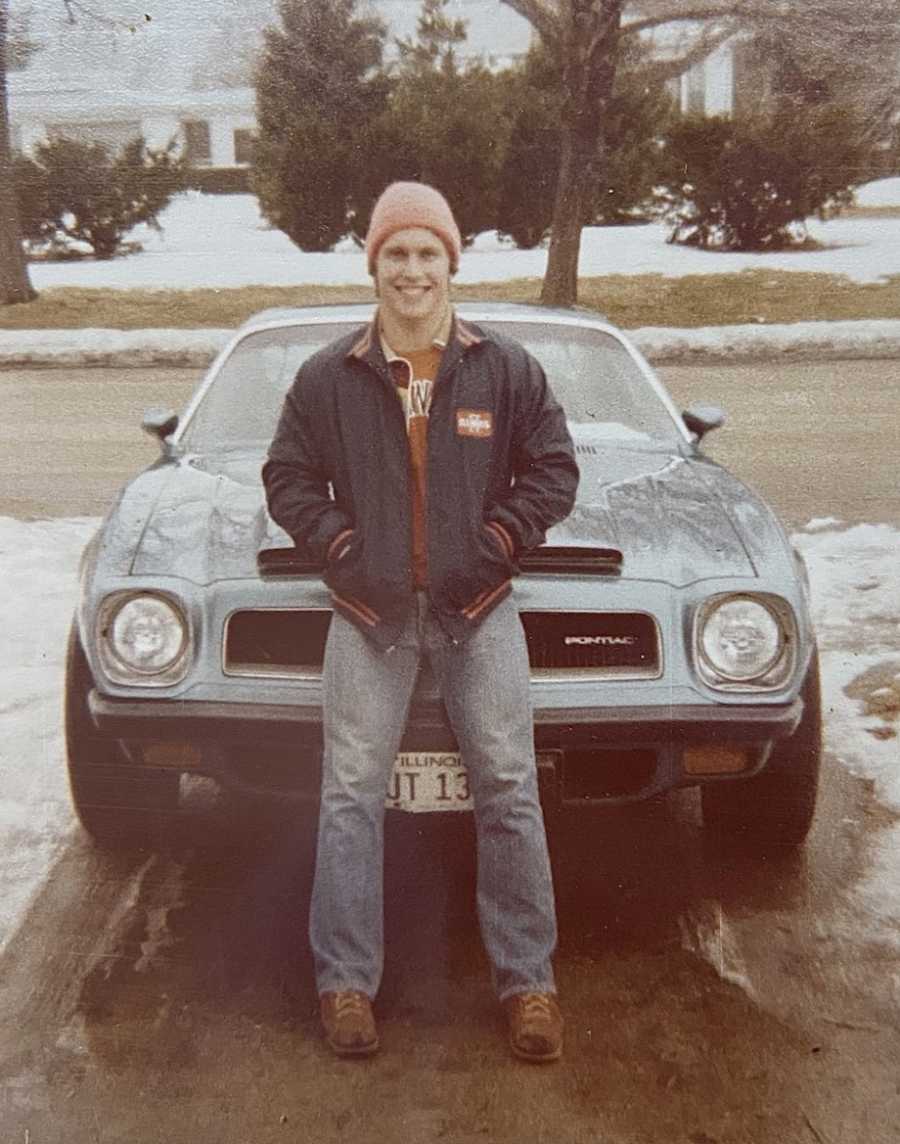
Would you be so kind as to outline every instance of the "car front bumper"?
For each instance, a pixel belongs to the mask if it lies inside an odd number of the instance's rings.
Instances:
[[[792,735],[803,714],[802,698],[786,704],[696,705],[649,705],[534,709],[535,744],[545,796],[566,805],[611,804],[637,801],[679,786],[746,777],[762,769],[773,743]],[[153,699],[111,698],[92,690],[88,706],[101,737],[122,741],[131,762],[206,774],[232,789],[275,792],[313,801],[318,796],[322,743],[321,709],[305,705]],[[402,744],[404,751],[454,751],[456,744],[441,703],[415,704]]]

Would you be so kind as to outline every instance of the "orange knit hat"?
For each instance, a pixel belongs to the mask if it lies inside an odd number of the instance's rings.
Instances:
[[[449,254],[451,275],[457,271],[461,247],[461,236],[450,207],[443,195],[433,187],[418,182],[395,182],[387,187],[374,206],[366,239],[366,249],[369,273],[374,275],[376,258],[380,248],[391,235],[401,230],[420,227],[432,231],[441,239]]]

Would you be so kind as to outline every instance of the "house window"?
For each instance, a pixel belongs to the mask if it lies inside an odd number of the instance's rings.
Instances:
[[[211,134],[209,122],[204,120],[184,120],[182,126],[185,158],[190,165],[209,165],[211,161]]]
[[[253,163],[254,151],[256,139],[253,131],[248,129],[235,129],[233,133],[234,160],[237,165],[249,165]]]

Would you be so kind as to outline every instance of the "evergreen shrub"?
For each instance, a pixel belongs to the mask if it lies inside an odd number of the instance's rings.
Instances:
[[[754,251],[781,249],[804,240],[804,221],[813,215],[825,219],[852,202],[852,187],[863,161],[865,145],[852,113],[832,103],[809,108],[785,107],[770,115],[735,118],[687,116],[671,127],[666,142],[666,171],[659,190],[660,211],[669,225],[669,241],[711,249]]]
[[[252,182],[263,216],[304,251],[329,251],[347,232],[359,185],[368,181],[378,139],[376,127],[384,108],[387,86],[382,65],[385,29],[380,19],[356,16],[356,0],[278,0],[280,23],[265,29],[263,54],[256,72],[257,126]]]
[[[158,214],[185,185],[184,164],[174,153],[174,146],[164,150],[150,150],[139,137],[126,144],[116,153],[104,145],[61,137],[37,146],[33,159],[18,156],[14,170],[24,235],[34,246],[42,245],[52,254],[62,255],[83,243],[97,259],[109,259],[128,250],[124,236],[140,222],[159,229]]]

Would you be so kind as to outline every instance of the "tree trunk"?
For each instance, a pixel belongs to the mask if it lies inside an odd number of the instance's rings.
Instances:
[[[577,303],[579,253],[582,228],[585,222],[587,205],[593,189],[607,109],[610,103],[616,73],[618,54],[617,40],[623,0],[605,0],[601,6],[587,0],[569,0],[562,46],[564,95],[561,130],[561,156],[547,265],[541,295],[542,304],[569,307]]]
[[[8,0],[0,0],[0,305],[28,302],[37,296],[31,284],[22,242],[20,220],[13,181],[6,73],[6,57],[8,22]]]
[[[581,163],[574,130],[569,126],[563,130],[560,163],[547,264],[540,299],[544,305],[570,307],[576,304],[579,251],[588,176]]]

